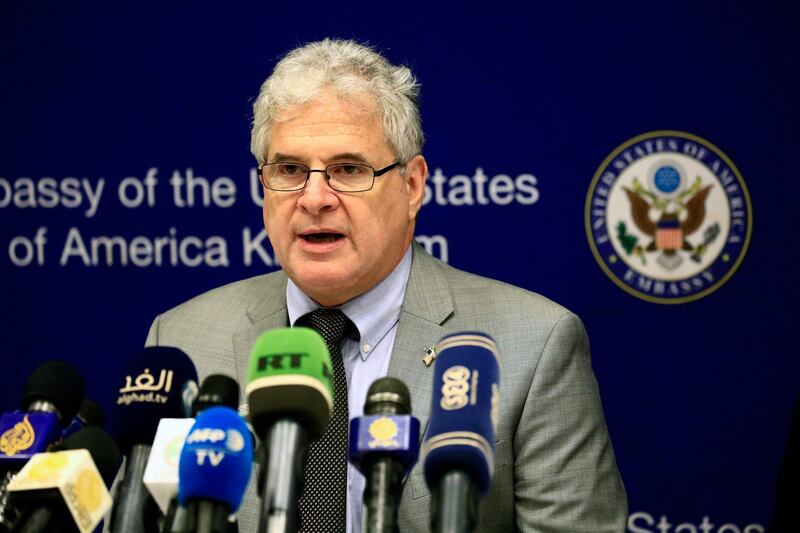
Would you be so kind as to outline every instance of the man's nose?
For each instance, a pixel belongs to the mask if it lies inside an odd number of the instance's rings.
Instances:
[[[298,203],[303,209],[312,214],[317,214],[325,211],[334,209],[338,205],[339,199],[335,191],[329,186],[325,171],[316,171],[312,170],[309,176],[305,187],[303,190]]]

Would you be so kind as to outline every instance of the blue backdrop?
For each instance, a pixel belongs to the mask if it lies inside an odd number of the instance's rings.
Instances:
[[[143,342],[153,316],[208,288],[275,269],[268,243],[259,239],[262,215],[252,196],[255,163],[248,151],[251,103],[279,55],[299,43],[331,36],[367,40],[395,62],[409,64],[422,81],[422,111],[432,180],[418,230],[434,253],[455,266],[540,292],[579,313],[587,327],[609,427],[630,502],[630,531],[656,531],[659,520],[699,527],[705,516],[720,531],[758,531],[768,523],[792,405],[800,390],[794,335],[798,294],[792,212],[800,188],[794,176],[798,113],[798,10],[791,2],[757,7],[726,2],[607,5],[603,3],[542,3],[536,6],[395,4],[310,4],[169,2],[152,6],[109,3],[7,2],[0,4],[0,324],[5,371],[0,376],[0,408],[16,408],[25,377],[41,360],[57,358],[73,361],[88,381],[88,394],[110,410],[123,360]],[[752,236],[740,268],[718,290],[696,301],[671,305],[652,303],[626,293],[602,272],[586,238],[584,208],[595,171],[615,148],[639,134],[664,129],[687,131],[716,145],[738,168],[752,198]]]

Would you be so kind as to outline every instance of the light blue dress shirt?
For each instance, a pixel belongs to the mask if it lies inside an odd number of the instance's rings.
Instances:
[[[350,419],[363,415],[363,409],[368,389],[375,380],[386,376],[411,266],[412,251],[410,245],[404,256],[389,276],[367,292],[347,302],[339,307],[356,326],[360,334],[360,342],[347,338],[342,347],[348,387],[348,406]],[[362,500],[366,480],[352,465],[348,463],[347,526],[347,533],[360,533],[362,522]],[[290,325],[294,324],[297,319],[321,306],[297,287],[290,278],[287,285],[286,298]]]

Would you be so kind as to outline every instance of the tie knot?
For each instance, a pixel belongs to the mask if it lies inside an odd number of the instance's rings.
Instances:
[[[340,309],[332,308],[319,308],[299,318],[295,323],[296,326],[309,327],[318,332],[323,338],[329,349],[335,348],[337,350],[346,336],[352,332],[358,333],[353,323]]]

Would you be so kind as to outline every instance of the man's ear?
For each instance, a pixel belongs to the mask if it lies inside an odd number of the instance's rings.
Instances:
[[[409,216],[410,220],[415,219],[417,214],[421,207],[424,197],[426,180],[428,175],[428,167],[425,158],[421,155],[417,155],[406,163],[406,168],[404,176],[409,200]]]

